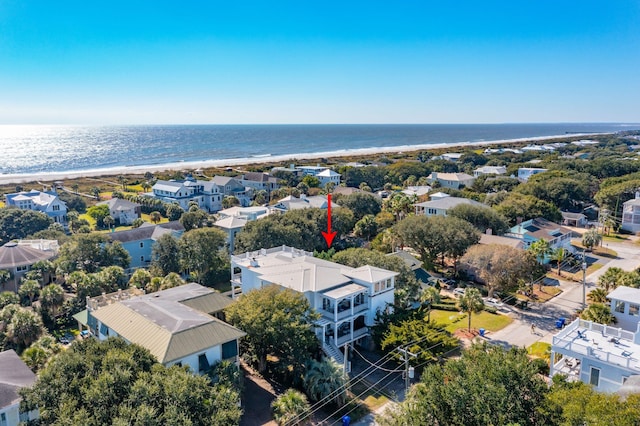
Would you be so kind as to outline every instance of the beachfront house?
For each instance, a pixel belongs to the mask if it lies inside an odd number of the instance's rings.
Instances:
[[[474,177],[465,173],[448,173],[432,172],[427,178],[427,182],[432,185],[437,182],[442,188],[460,189],[471,186],[475,180]]]
[[[215,182],[210,181],[196,180],[192,178],[182,180],[159,180],[152,186],[152,196],[168,203],[176,203],[186,210],[188,210],[190,201],[196,202],[200,208],[212,213],[222,209],[222,204],[223,192]]]
[[[279,188],[278,179],[275,177],[267,173],[253,172],[247,172],[238,179],[240,183],[246,187],[252,188],[256,191],[263,190],[267,192],[267,194],[271,194],[271,191],[275,190]]]
[[[97,205],[107,205],[111,216],[115,219],[118,224],[123,225],[129,225],[133,223],[135,219],[140,218],[141,210],[142,205],[123,199],[117,198],[113,198],[109,200],[97,203]]]
[[[414,204],[415,212],[416,215],[436,216],[446,216],[448,210],[456,206],[463,204],[478,206],[488,207],[474,200],[458,197],[446,196],[439,198],[437,196],[435,200],[433,196],[430,201]]]
[[[59,223],[66,228],[68,226],[67,219],[67,205],[60,199],[55,191],[49,191],[45,192],[36,190],[32,190],[28,192],[23,191],[15,193],[5,194],[6,205],[16,207],[23,210],[31,210],[41,212],[52,218],[55,223]]]
[[[535,218],[523,222],[511,228],[505,235],[507,237],[518,239],[524,243],[524,248],[527,249],[535,242],[542,239],[548,242],[552,250],[556,250],[562,248],[572,253],[574,249],[571,245],[571,239],[573,235],[573,231],[548,220],[543,218]],[[550,257],[548,254],[542,261],[547,264],[550,260]]]
[[[247,334],[223,321],[223,309],[232,303],[231,299],[215,291],[195,283],[190,283],[181,286],[148,294],[142,294],[136,290],[122,291],[87,299],[86,326],[99,340],[120,336],[128,342],[137,344],[148,349],[158,362],[166,366],[176,365],[189,367],[193,373],[204,374],[212,366],[221,361],[227,360],[237,364],[239,349],[238,340]]]
[[[519,168],[518,171],[517,178],[522,182],[527,182],[531,176],[535,175],[536,174],[545,172],[549,169],[539,168],[528,168],[522,167],[524,168]]]
[[[621,229],[634,233],[640,232],[640,192],[636,192],[634,198],[623,203],[623,212],[622,216]]]
[[[131,258],[130,269],[145,268],[150,266],[152,259],[152,253],[153,245],[163,234],[170,234],[178,238],[184,233],[185,229],[179,221],[173,221],[155,225],[146,222],[137,228],[109,233],[105,235],[112,241],[119,241],[124,249],[128,252]]]
[[[37,409],[30,411],[21,411],[20,404],[22,399],[18,392],[22,388],[28,388],[35,384],[37,377],[16,353],[13,349],[0,352],[0,426],[17,426],[21,424],[29,424],[38,420],[39,416],[39,410]]]
[[[17,242],[13,241],[7,243],[0,248],[0,270],[4,270],[9,271],[11,279],[0,286],[0,291],[9,291],[18,292],[20,281],[35,263],[54,259],[58,255],[59,246],[57,240],[41,240],[21,240]]]
[[[375,267],[368,266],[353,268],[313,257],[313,253],[285,246],[245,253],[231,257],[232,294],[236,297],[240,294],[272,284],[298,292],[303,294],[313,308],[322,316],[316,325],[316,334],[322,343],[325,353],[342,362],[342,356],[338,348],[346,344],[361,341],[370,335],[369,327],[375,324],[377,313],[390,309],[394,301],[395,279],[398,273]]]
[[[480,176],[485,175],[503,175],[507,173],[507,171],[506,166],[483,166],[474,170],[474,177],[477,178]]]
[[[579,380],[592,384],[597,391],[615,392],[623,386],[629,377],[640,375],[640,314],[640,289],[620,286],[606,296],[610,301],[610,309],[616,320],[616,327],[578,319],[574,321],[553,337],[550,375],[565,374],[572,380]]]
[[[214,176],[211,181],[219,187],[224,196],[232,196],[238,199],[241,206],[246,207],[250,205],[253,193],[253,189],[244,185],[240,180],[226,176]]]

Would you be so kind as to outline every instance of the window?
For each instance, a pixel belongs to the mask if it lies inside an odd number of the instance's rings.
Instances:
[[[600,369],[592,367],[591,368],[590,375],[590,379],[589,383],[594,386],[597,387],[599,386],[599,377]]]
[[[24,265],[22,266],[17,266],[16,268],[16,272],[21,272],[26,271],[28,270],[28,266]]]
[[[615,301],[615,309],[614,307],[615,312],[622,313],[624,313],[625,309],[625,302],[623,301]]]
[[[631,304],[629,306],[629,310],[628,315],[633,316],[637,316],[639,315],[640,307],[639,305]]]
[[[139,245],[140,248],[143,248],[144,246],[144,242],[140,242]]]
[[[52,210],[54,211],[58,211],[60,210],[60,206],[58,205],[54,205],[53,207],[52,205]]]
[[[7,420],[6,415],[5,413],[1,413],[0,416],[0,425],[2,426],[6,426],[7,424]]]
[[[144,260],[144,256],[140,256],[140,261],[143,262],[144,262],[145,258]]]
[[[106,327],[106,325],[101,323],[100,328],[100,334],[104,335],[105,336],[109,336],[108,327]]]
[[[210,369],[210,365],[206,356],[206,354],[200,354],[198,357],[199,369],[200,373],[205,372]]]
[[[237,345],[237,341],[235,340],[223,344],[222,347],[222,359],[227,359],[236,357],[238,354]]]

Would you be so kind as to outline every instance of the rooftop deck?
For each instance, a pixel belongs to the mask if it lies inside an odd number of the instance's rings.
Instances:
[[[588,321],[577,319],[553,337],[553,351],[572,357],[579,355],[597,359],[615,365],[640,372],[640,345],[634,342],[634,333],[617,328],[595,323]]]

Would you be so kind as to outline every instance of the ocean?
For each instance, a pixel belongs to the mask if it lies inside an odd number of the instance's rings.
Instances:
[[[301,159],[319,154],[334,155],[363,152],[369,149],[396,148],[400,150],[421,149],[429,146],[567,135],[573,133],[613,132],[640,129],[640,124],[588,123],[549,124],[437,124],[415,125],[147,125],[125,126],[40,126],[0,125],[0,175],[26,175],[94,170],[107,172],[125,167],[157,166],[186,162],[233,160],[239,165],[244,159],[278,157],[286,156]]]

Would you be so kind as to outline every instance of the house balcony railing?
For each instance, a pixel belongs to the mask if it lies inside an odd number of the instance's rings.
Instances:
[[[232,274],[231,277],[231,282],[237,285],[241,285],[242,283],[242,274],[240,273],[236,273],[238,274]]]
[[[361,328],[353,331],[353,334],[349,333],[348,333],[343,336],[339,336],[337,340],[337,346],[341,346],[346,343],[350,342],[363,336],[368,335],[369,332],[367,327],[363,327]]]
[[[333,310],[330,311],[322,309],[318,309],[318,312],[325,318],[331,321],[336,322],[338,321],[368,310],[368,304],[364,303],[353,307],[353,309],[349,308],[343,309],[345,310],[340,311],[336,314]]]

